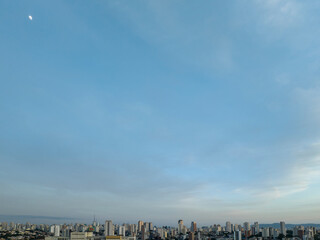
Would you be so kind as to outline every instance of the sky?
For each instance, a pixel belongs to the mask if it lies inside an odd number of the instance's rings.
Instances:
[[[176,225],[181,218],[187,224],[194,220],[200,225],[230,222],[238,223],[258,221],[262,223],[285,221],[289,223],[319,223],[320,202],[320,29],[320,1],[276,0],[188,1],[176,0],[88,1],[36,0],[20,1],[0,0],[0,212],[5,215],[30,216],[45,216],[56,219],[62,218],[91,220],[94,214],[100,222],[111,219],[116,223],[144,221],[151,221],[156,225]]]

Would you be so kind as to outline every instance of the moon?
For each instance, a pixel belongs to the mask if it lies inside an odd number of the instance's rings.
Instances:
[[[28,16],[29,20],[33,21],[31,20],[33,19],[31,15]]]

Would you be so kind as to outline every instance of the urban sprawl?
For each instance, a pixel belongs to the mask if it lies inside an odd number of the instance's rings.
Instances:
[[[42,224],[31,224],[29,223],[23,224],[11,222],[11,223],[4,222],[0,223],[0,240],[7,239],[15,240],[18,239],[69,240],[161,240],[229,240],[314,240],[320,240],[320,229],[314,226],[296,225],[287,228],[285,222],[280,222],[279,227],[259,226],[258,221],[251,224],[248,221],[242,224],[233,224],[228,221],[224,226],[217,224],[210,226],[197,227],[196,222],[191,222],[190,227],[187,227],[182,220],[178,220],[178,227],[173,227],[165,226],[161,227],[153,226],[152,222],[148,222],[138,221],[138,224],[113,224],[111,220],[107,220],[103,225],[94,220],[91,224],[56,224],[52,225]]]

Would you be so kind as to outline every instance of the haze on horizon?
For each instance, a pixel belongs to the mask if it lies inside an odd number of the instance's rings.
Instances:
[[[178,219],[203,225],[215,223],[254,221],[271,223],[283,220],[289,223],[319,223],[320,177],[320,122],[319,47],[320,2],[315,0],[305,1],[290,0],[176,1],[102,1],[45,1],[41,0],[15,1],[0,0],[0,203],[0,213],[6,215],[27,215],[91,219],[94,213],[100,219],[111,219],[116,222],[152,221],[157,224],[174,225]]]

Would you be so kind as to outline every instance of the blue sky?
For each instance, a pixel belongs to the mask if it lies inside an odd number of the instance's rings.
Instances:
[[[196,221],[201,225],[217,223],[250,221],[275,222],[282,220],[293,223],[318,222],[320,193],[320,95],[319,74],[320,70],[319,45],[320,3],[316,1],[275,0],[193,1],[101,1],[45,1],[41,0],[15,1],[0,0],[0,192],[0,213],[10,215],[29,215],[91,219],[94,213],[101,220],[112,219],[116,222],[152,221],[156,224],[176,224],[176,220]]]

